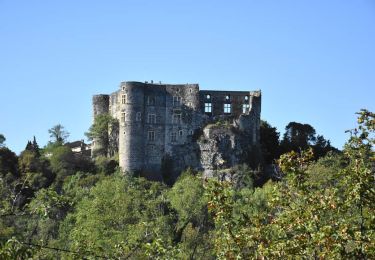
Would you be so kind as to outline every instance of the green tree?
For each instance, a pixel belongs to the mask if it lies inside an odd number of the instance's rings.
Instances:
[[[313,149],[315,160],[324,156],[329,152],[334,152],[338,153],[339,151],[339,150],[332,146],[331,147],[330,141],[325,139],[322,135],[317,135],[316,140],[313,145],[312,147]]]
[[[0,249],[0,258],[6,260],[16,260],[31,259],[34,255],[35,249],[31,248],[27,245],[23,244],[15,238],[10,238]]]
[[[118,166],[118,162],[115,160],[114,159],[102,156],[97,156],[95,159],[95,164],[97,171],[97,172],[107,175],[114,174]]]
[[[341,223],[340,228],[346,229],[341,238],[346,244],[346,251],[352,257],[360,259],[370,259],[375,258],[375,217],[373,213],[375,212],[375,188],[374,184],[375,168],[375,154],[374,150],[375,140],[375,113],[363,109],[358,113],[358,127],[350,131],[351,137],[345,146],[344,153],[349,160],[349,165],[342,173],[345,194],[344,205],[350,217],[350,223],[347,222]]]
[[[87,251],[110,258],[146,258],[147,245],[151,246],[157,239],[161,239],[164,248],[167,248],[172,242],[173,227],[171,217],[166,214],[166,204],[164,192],[165,186],[156,182],[150,182],[140,178],[128,178],[117,176],[112,176],[102,179],[96,186],[91,189],[88,197],[82,199],[78,204],[75,213],[68,215],[67,221],[75,224],[69,228],[68,222],[63,224],[65,232],[69,234],[69,246],[72,250],[81,252],[85,255]]]
[[[51,169],[56,173],[61,172],[66,172],[66,175],[69,175],[73,173],[74,165],[74,156],[70,148],[66,146],[59,146],[54,149],[52,154],[50,158]]]
[[[279,162],[284,177],[280,182],[266,186],[259,190],[262,196],[258,196],[249,189],[243,189],[236,191],[230,182],[209,180],[206,186],[206,192],[209,197],[208,207],[215,220],[215,250],[217,258],[255,258],[282,259],[291,257],[300,258],[323,259],[373,259],[375,254],[375,228],[374,203],[375,199],[374,180],[374,144],[375,114],[364,110],[359,113],[359,126],[351,132],[352,136],[345,148],[343,155],[331,153],[314,163],[312,148],[299,152],[292,151],[281,156]]]
[[[261,149],[263,157],[265,163],[268,164],[274,163],[276,159],[278,159],[280,155],[280,151],[279,136],[280,134],[275,127],[273,127],[266,121],[262,120],[260,126],[260,139]]]
[[[42,189],[37,192],[35,196],[32,200],[28,205],[28,210],[34,220],[29,227],[33,236],[36,242],[41,240],[47,244],[49,240],[56,239],[58,236],[59,222],[63,220],[68,212],[71,208],[72,204],[70,200],[65,195],[60,195],[52,189]]]
[[[7,174],[11,174],[10,175],[9,177],[13,176],[14,177],[19,176],[17,167],[18,161],[16,154],[9,149],[5,147],[0,147],[0,175],[3,179]]]
[[[102,114],[95,117],[95,121],[87,133],[85,133],[89,140],[94,142],[93,148],[92,152],[94,157],[99,156],[114,156],[118,151],[118,139],[119,125],[118,120],[115,119],[108,114]]]
[[[57,143],[61,144],[65,143],[70,134],[65,129],[65,127],[60,124],[57,124],[48,130],[49,135],[50,133],[51,142],[53,143]]]
[[[281,144],[283,151],[283,152],[294,151],[298,151],[306,149],[313,143],[316,139],[315,135],[316,133],[315,129],[310,125],[308,124],[303,124],[295,122],[291,122],[286,126],[284,135]]]
[[[208,205],[209,211],[213,217],[215,226],[214,233],[214,246],[216,258],[221,259],[260,259],[265,256],[262,253],[262,249],[267,246],[269,229],[265,228],[272,222],[271,216],[272,210],[268,205],[272,195],[272,185],[266,185],[262,188],[243,188],[237,191],[231,182],[208,179],[205,185],[205,193],[209,200]]]
[[[313,150],[315,160],[326,155],[329,151],[335,152],[339,152],[339,150],[332,146],[331,147],[330,141],[325,139],[322,135],[316,135],[316,131],[311,125],[307,124],[303,124],[295,122],[290,122],[286,127],[286,131],[280,144],[280,148],[282,153],[286,153],[292,151],[298,152],[304,150],[308,149],[310,146]]]
[[[4,146],[5,141],[6,139],[4,135],[2,134],[0,134],[0,147]]]
[[[175,240],[178,244],[179,252],[177,257],[183,259],[207,259],[213,257],[213,245],[211,242],[212,238],[210,234],[213,225],[211,217],[208,215],[207,206],[207,199],[204,195],[204,189],[202,180],[199,176],[194,176],[190,170],[188,170],[180,176],[172,188],[168,191],[167,196],[171,204],[172,209],[176,211],[177,222],[175,229]]]
[[[22,152],[21,153],[19,157],[19,171],[23,173],[36,172],[41,171],[41,163],[38,156],[37,156],[35,152],[26,149]]]
[[[38,157],[40,156],[40,149],[35,137],[34,135],[32,144],[33,150]]]

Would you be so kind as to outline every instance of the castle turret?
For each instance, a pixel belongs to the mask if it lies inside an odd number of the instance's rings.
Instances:
[[[94,122],[95,118],[97,115],[109,113],[109,95],[101,94],[97,95],[94,95],[92,99],[93,109],[93,120]]]
[[[109,95],[99,94],[101,95],[94,95],[92,99],[93,111],[93,123],[98,115],[104,114],[108,114],[109,112]],[[103,148],[99,141],[93,138],[92,143],[92,156],[96,156],[94,155]],[[99,152],[102,153],[104,152]],[[102,154],[105,155],[107,154]]]
[[[141,170],[143,167],[145,153],[144,150],[144,134],[143,123],[145,119],[144,110],[144,88],[142,83],[136,82],[123,82],[119,93],[120,97],[120,126],[119,141],[120,145],[119,150],[119,157],[120,167],[124,170],[131,170],[129,171]]]

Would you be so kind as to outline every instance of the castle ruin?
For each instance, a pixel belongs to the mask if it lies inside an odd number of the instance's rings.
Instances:
[[[118,90],[109,95],[93,95],[93,117],[108,113],[119,121],[118,144],[119,164],[123,171],[141,172],[146,178],[160,180],[164,171],[168,168],[174,175],[188,167],[204,171],[208,176],[218,169],[224,169],[247,160],[249,156],[259,153],[259,146],[260,138],[259,134],[261,105],[261,91],[226,91],[200,90],[198,84],[171,84],[132,82],[122,82]],[[92,149],[95,150],[95,139],[94,141]]]

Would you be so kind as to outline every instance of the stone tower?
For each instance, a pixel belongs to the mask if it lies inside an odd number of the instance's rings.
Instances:
[[[120,167],[125,171],[141,171],[144,176],[150,179],[162,180],[161,170],[167,159],[172,163],[175,173],[189,167],[204,170],[201,161],[201,147],[197,141],[207,125],[213,124],[219,120],[228,120],[232,122],[234,127],[244,134],[239,140],[246,143],[241,146],[251,145],[255,147],[259,146],[259,132],[261,105],[261,91],[225,91],[199,90],[199,84],[161,84],[134,82],[121,82],[119,90],[109,95],[94,95],[93,100],[93,108],[94,116],[107,112],[119,121],[119,157]],[[235,162],[240,160],[231,160]]]
[[[96,117],[97,116],[103,114],[108,114],[109,112],[109,95],[104,94],[100,94],[98,95],[94,95],[92,99],[93,111],[93,123]],[[99,150],[101,147],[100,143],[95,140],[93,140],[92,145],[91,147],[92,151],[97,150]]]

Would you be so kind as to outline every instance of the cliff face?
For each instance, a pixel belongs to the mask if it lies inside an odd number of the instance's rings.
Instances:
[[[198,171],[202,171],[205,177],[216,177],[221,176],[230,169],[235,166],[245,163],[250,164],[251,168],[256,168],[261,161],[259,147],[253,143],[253,137],[250,131],[244,130],[241,120],[239,118],[227,120],[217,119],[212,121],[200,130],[193,134],[188,142],[178,146],[174,146],[170,154],[164,157],[161,172],[163,175],[162,180],[168,178],[173,182],[179,175],[183,171],[189,167]]]
[[[257,149],[257,147],[251,144],[251,139],[248,133],[240,130],[240,127],[234,124],[225,123],[221,124],[214,124],[208,125],[203,129],[203,133],[198,142],[200,150],[200,163],[205,177],[212,177],[218,172],[246,162],[248,163],[251,156]],[[258,161],[258,158],[254,158],[254,161]]]

